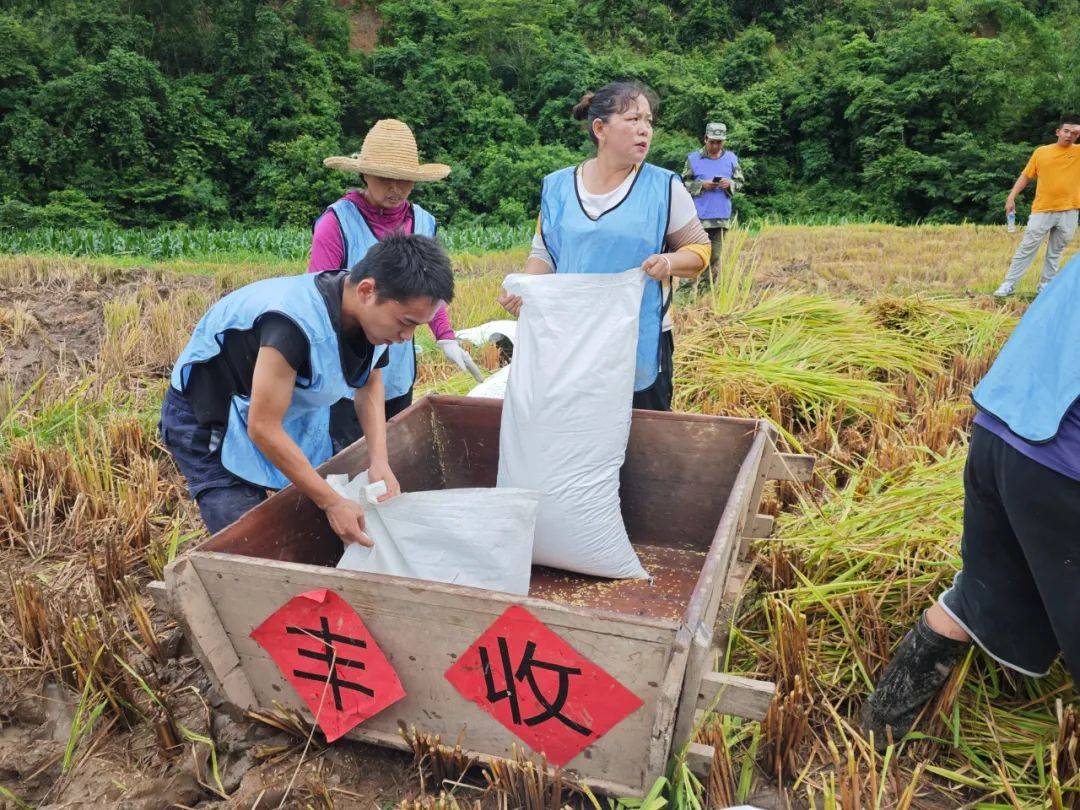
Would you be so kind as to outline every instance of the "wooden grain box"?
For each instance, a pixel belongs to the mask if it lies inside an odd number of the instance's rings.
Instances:
[[[807,457],[776,453],[773,427],[763,420],[635,411],[621,483],[622,508],[628,532],[653,580],[613,582],[536,567],[528,598],[419,580],[336,570],[342,546],[318,508],[290,486],[168,567],[160,599],[182,622],[205,669],[228,701],[240,709],[271,708],[275,701],[312,717],[264,649],[250,639],[250,631],[293,596],[319,587],[334,590],[358,613],[399,675],[407,697],[354,728],[348,737],[405,749],[398,725],[415,726],[485,758],[510,757],[518,738],[490,716],[460,695],[443,673],[510,605],[519,605],[641,699],[644,704],[569,762],[566,769],[598,791],[640,797],[664,771],[670,755],[688,741],[696,718],[704,708],[750,717],[762,717],[772,697],[773,685],[716,673],[715,624],[723,601],[737,595],[748,566],[738,561],[746,537],[767,536],[773,520],[757,512],[764,482],[770,479],[805,480],[813,464]],[[495,485],[502,402],[435,395],[415,404],[388,425],[390,463],[405,491]],[[320,472],[356,474],[367,467],[367,448],[362,440],[326,463]],[[712,750],[696,744],[689,751],[690,764],[705,768]]]

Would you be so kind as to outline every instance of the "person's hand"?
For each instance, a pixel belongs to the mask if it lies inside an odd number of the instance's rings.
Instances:
[[[650,278],[660,281],[671,277],[671,267],[670,260],[665,254],[655,254],[650,256],[642,263],[641,268]]]
[[[520,296],[512,295],[503,291],[498,298],[498,303],[512,315],[518,318],[522,304],[522,300]]]
[[[373,546],[373,542],[365,532],[365,518],[364,511],[361,505],[344,497],[339,497],[324,510],[331,527],[338,536],[346,543],[358,543],[363,546],[369,547]]]
[[[468,352],[454,339],[437,340],[437,344],[447,358],[461,370],[469,373],[479,382],[484,380],[483,374]]]
[[[732,184],[731,180],[726,178],[722,178],[719,184],[720,188],[724,190],[729,190]]]
[[[1006,214],[1015,212],[1016,204],[1014,198],[1010,196],[1006,199],[1005,206],[1005,210]]]
[[[702,181],[702,189],[705,191],[713,191],[719,188],[719,184],[715,183],[711,181]]]
[[[401,488],[388,463],[384,461],[380,461],[371,464],[368,471],[368,477],[369,483],[376,483],[380,481],[385,482],[387,493],[377,499],[379,503],[401,494]]]

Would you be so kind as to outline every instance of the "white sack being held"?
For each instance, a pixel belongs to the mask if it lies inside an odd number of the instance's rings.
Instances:
[[[502,287],[523,300],[501,421],[498,485],[542,492],[533,549],[534,563],[592,575],[619,578],[648,577],[629,541],[620,510],[619,475],[629,438],[639,316],[645,275],[637,268],[616,274],[585,274],[509,275]]]
[[[530,584],[532,544],[540,493],[514,489],[485,488],[438,490],[405,493],[378,504],[376,499],[386,491],[384,483],[369,484],[366,471],[350,481],[346,475],[327,475],[327,483],[343,496],[364,505],[366,532],[375,545],[369,548],[355,543],[348,544],[337,568],[423,579],[526,595]]]

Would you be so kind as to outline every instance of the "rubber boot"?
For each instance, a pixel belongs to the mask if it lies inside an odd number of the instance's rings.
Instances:
[[[937,633],[928,626],[924,614],[903,639],[884,671],[873,693],[867,699],[862,709],[861,726],[868,737],[873,732],[875,748],[882,753],[888,746],[887,728],[891,726],[893,742],[898,742],[907,734],[918,715],[939,690],[948,678],[953,668],[968,649],[970,642],[953,640]]]

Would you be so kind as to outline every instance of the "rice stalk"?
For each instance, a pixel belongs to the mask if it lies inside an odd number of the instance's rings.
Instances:
[[[477,765],[477,759],[463,751],[460,737],[453,748],[443,745],[439,736],[420,731],[414,726],[407,728],[401,726],[399,732],[413,752],[414,764],[419,774],[421,790],[444,790],[458,785],[472,768]]]
[[[546,758],[541,754],[538,758],[528,755],[515,744],[513,748],[511,759],[496,759],[491,761],[485,774],[489,787],[493,790],[505,795],[510,807],[532,810],[561,810],[565,802],[564,792],[578,793],[579,789],[565,777],[561,768],[549,769]]]
[[[800,766],[798,753],[809,732],[810,713],[813,706],[813,700],[800,678],[796,677],[790,690],[773,702],[763,722],[764,759],[771,773],[778,783],[798,772]]]
[[[481,810],[482,804],[481,800],[477,799],[470,801],[461,800],[451,794],[444,792],[436,796],[421,796],[416,798],[404,799],[397,805],[397,810]]]

